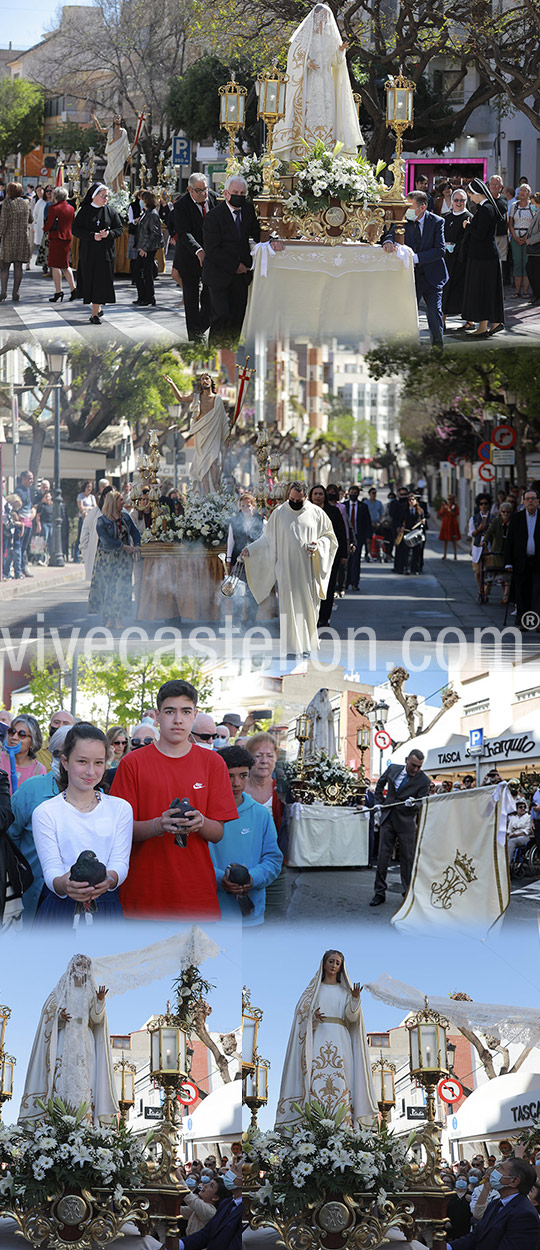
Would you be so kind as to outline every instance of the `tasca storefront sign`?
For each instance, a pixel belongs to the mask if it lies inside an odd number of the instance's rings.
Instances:
[[[511,728],[496,738],[484,740],[484,748],[481,758],[482,765],[516,761],[525,764],[540,756],[540,741],[535,734],[526,730],[518,730]],[[477,757],[470,752],[468,738],[455,734],[446,745],[428,751],[423,768],[428,772],[436,772],[445,767],[457,767],[474,764]]]

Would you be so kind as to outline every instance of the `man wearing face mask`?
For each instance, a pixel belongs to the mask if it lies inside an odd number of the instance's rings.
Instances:
[[[443,347],[443,327],[442,296],[443,288],[448,279],[448,273],[445,262],[444,219],[427,209],[428,198],[425,192],[415,190],[409,194],[404,237],[404,244],[412,250],[415,269],[415,286],[418,306],[423,297],[426,308],[428,324],[432,346]],[[393,239],[394,227],[382,244],[385,251],[391,253],[396,251],[396,245]]]
[[[49,747],[51,755],[51,770],[44,775],[29,778],[12,796],[12,810],[14,814],[14,821],[9,831],[11,838],[30,864],[34,879],[32,884],[23,895],[23,926],[27,927],[32,923],[44,884],[43,871],[35,846],[32,830],[32,813],[42,802],[59,794],[60,757],[62,753],[65,738],[71,726],[65,723],[53,733],[49,741]],[[70,717],[69,713],[62,714]]]
[[[276,582],[279,597],[280,637],[285,636],[286,653],[291,655],[308,654],[312,646],[318,647],[317,623],[321,599],[325,599],[333,563],[338,544],[330,519],[323,509],[308,501],[305,482],[292,482],[287,501],[272,511],[263,534],[242,551],[248,584],[256,602],[261,603],[267,598]]]
[[[203,713],[197,713],[195,718],[190,736],[190,740],[204,749],[213,750],[217,732],[215,721],[211,715]]]
[[[212,312],[209,342],[219,345],[223,341],[238,339],[244,318],[253,270],[250,241],[260,242],[260,225],[253,205],[247,198],[247,183],[241,176],[232,174],[225,182],[224,199],[208,212],[203,222],[203,238],[204,258],[202,270],[202,281],[209,288]],[[270,244],[275,251],[283,250],[284,245],[277,239]]]
[[[450,1250],[530,1250],[540,1250],[540,1217],[527,1195],[536,1181],[536,1172],[534,1167],[523,1159],[511,1157],[498,1164],[491,1172],[489,1180],[491,1188],[497,1192],[499,1198],[489,1202],[483,1215],[474,1229],[467,1234],[452,1241]]]
[[[36,759],[45,766],[48,771],[51,767],[51,758],[52,758],[50,745],[51,739],[56,730],[62,727],[71,727],[75,722],[75,717],[67,710],[60,708],[53,712],[50,718],[49,727],[49,736],[48,745],[42,747],[36,755]]]

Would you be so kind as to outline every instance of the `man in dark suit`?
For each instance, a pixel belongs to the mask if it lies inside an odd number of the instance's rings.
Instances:
[[[353,483],[348,490],[348,499],[343,505],[348,518],[353,536],[354,548],[350,553],[347,566],[346,586],[358,590],[361,571],[361,555],[363,546],[371,542],[372,528],[371,520],[367,504],[363,501],[359,501],[359,487]]]
[[[378,781],[375,790],[375,804],[382,804],[379,834],[379,851],[374,891],[370,906],[377,906],[385,902],[387,883],[387,872],[397,836],[399,846],[402,892],[405,897],[410,881],[415,849],[419,808],[413,802],[425,798],[429,792],[430,778],[421,770],[424,756],[421,751],[415,749],[408,755],[404,766],[390,764]],[[385,786],[387,792],[383,801]]]
[[[188,338],[193,341],[201,337],[210,324],[210,296],[207,288],[202,281],[202,268],[204,259],[203,236],[203,226],[206,215],[217,204],[217,197],[214,191],[209,190],[207,177],[201,173],[194,173],[189,178],[187,192],[175,202],[172,213],[172,227],[177,239],[173,265],[182,280],[184,306]]]
[[[238,338],[241,330],[248,298],[248,289],[253,277],[250,239],[260,242],[260,227],[253,205],[247,199],[247,185],[244,179],[238,175],[231,175],[225,183],[224,200],[219,202],[205,218],[203,231],[204,257],[202,275],[203,281],[209,288],[212,310],[210,332],[210,341],[217,344],[225,339]]]
[[[425,192],[415,190],[407,196],[408,203],[404,236],[404,244],[412,250],[415,269],[415,283],[417,302],[424,299],[432,345],[442,347],[443,335],[442,290],[448,279],[448,273],[444,258],[446,248],[444,234],[444,219],[427,209],[428,198]],[[384,251],[395,251],[392,228],[390,235],[383,243]]]
[[[534,487],[525,491],[523,499],[524,509],[516,513],[511,517],[503,551],[505,567],[513,572],[513,597],[516,604],[516,619],[518,627],[526,633],[540,625],[540,526],[539,497]],[[533,620],[535,614],[537,619]]]
[[[527,1196],[536,1181],[536,1169],[522,1158],[507,1158],[491,1174],[491,1180],[499,1180],[498,1190],[499,1198],[489,1202],[484,1214],[470,1233],[452,1241],[450,1250],[540,1250],[540,1218],[535,1207]]]

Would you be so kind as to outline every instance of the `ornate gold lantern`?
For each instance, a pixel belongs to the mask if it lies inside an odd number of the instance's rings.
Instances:
[[[186,1033],[176,1025],[168,1001],[167,1011],[148,1027],[150,1038],[150,1078],[165,1090],[165,1119],[170,1123],[174,1121],[173,1102],[173,1094],[187,1078],[186,1057]]]
[[[286,90],[288,76],[282,74],[275,65],[271,70],[259,77],[256,84],[258,103],[257,117],[264,122],[267,129],[265,152],[263,159],[263,195],[272,197],[279,193],[280,189],[276,181],[276,171],[279,161],[272,155],[273,143],[273,134],[276,123],[285,116]]]
[[[252,1113],[252,1125],[257,1126],[257,1116],[259,1108],[268,1102],[268,1074],[270,1066],[269,1061],[261,1058],[256,1054],[254,1057],[255,1061],[253,1071],[246,1076],[244,1087],[244,1102],[250,1109]]]
[[[242,1076],[244,1083],[248,1075],[255,1071],[257,1055],[257,1036],[259,1024],[263,1015],[261,1009],[251,1006],[250,992],[244,985],[242,996]]]
[[[116,1089],[121,1116],[122,1121],[126,1124],[129,1111],[134,1105],[135,1099],[135,1083],[136,1065],[126,1060],[123,1052],[120,1060],[115,1063],[113,1069],[115,1076]]]
[[[426,995],[424,1009],[405,1023],[409,1032],[410,1072],[426,1090],[428,1120],[432,1123],[435,1119],[435,1109],[434,1090],[441,1078],[448,1075],[446,1031],[450,1026],[448,1020],[431,1009]]]
[[[386,125],[396,136],[396,151],[394,159],[389,167],[394,179],[393,185],[389,190],[389,194],[403,196],[405,167],[402,160],[403,140],[403,133],[413,125],[414,115],[414,93],[416,86],[413,82],[404,77],[400,69],[399,76],[389,78],[385,84],[386,96]]]
[[[372,1066],[372,1072],[374,1079],[375,1093],[380,1113],[384,1121],[387,1123],[391,1109],[395,1106],[395,1077],[396,1065],[392,1062],[385,1059],[381,1053],[380,1057]]]
[[[13,1092],[13,1071],[16,1060],[5,1052],[4,1045],[5,1032],[7,1023],[11,1015],[11,1009],[6,1006],[0,1006],[0,1119],[4,1102],[12,1098]]]
[[[234,160],[236,133],[245,126],[245,109],[247,89],[236,83],[234,71],[232,72],[230,81],[219,88],[220,102],[220,126],[228,131],[229,137],[229,163]]]

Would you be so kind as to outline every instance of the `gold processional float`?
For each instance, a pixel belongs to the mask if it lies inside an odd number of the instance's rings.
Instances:
[[[332,1192],[330,1183],[317,1199],[291,1212],[286,1199],[270,1207],[260,1202],[256,1195],[267,1178],[260,1176],[257,1163],[250,1163],[251,1144],[258,1130],[257,1113],[268,1101],[269,1063],[258,1053],[258,1035],[263,1016],[262,1009],[252,1006],[250,991],[244,986],[242,1067],[243,1103],[251,1110],[251,1124],[244,1136],[244,1149],[248,1162],[244,1164],[243,1209],[245,1225],[253,1229],[273,1228],[285,1250],[375,1250],[385,1243],[390,1230],[400,1229],[407,1239],[425,1234],[433,1250],[446,1250],[447,1238],[446,1206],[449,1195],[441,1178],[441,1124],[437,1122],[434,1092],[440,1080],[450,1075],[452,1066],[451,1046],[446,1039],[449,1021],[430,1008],[427,996],[423,1008],[405,1021],[409,1034],[409,1073],[426,1091],[426,1121],[412,1141],[413,1158],[402,1165],[400,1189],[378,1197],[376,1193],[356,1191],[352,1182],[350,1192]],[[394,1077],[395,1065],[381,1055],[371,1066],[381,1125],[374,1130],[380,1143],[388,1144],[387,1126],[390,1112],[396,1101]]]
[[[284,117],[287,77],[275,67],[257,79],[258,119],[264,122],[266,129],[266,142],[262,162],[263,192],[252,197],[260,222],[264,242],[273,230],[282,238],[289,240],[303,236],[331,246],[349,241],[378,244],[385,230],[395,223],[395,236],[398,243],[403,242],[406,201],[404,197],[405,167],[402,157],[403,133],[413,125],[413,105],[415,85],[401,73],[386,82],[386,126],[396,135],[396,150],[389,168],[393,180],[391,185],[382,190],[376,201],[367,203],[321,196],[321,207],[299,212],[290,201],[298,177],[293,173],[283,175],[278,173],[280,163],[273,153],[273,134],[276,123]],[[237,83],[233,74],[230,81],[219,88],[221,126],[229,133],[229,158],[226,174],[237,172],[235,158],[235,135],[245,124],[246,88]]]

